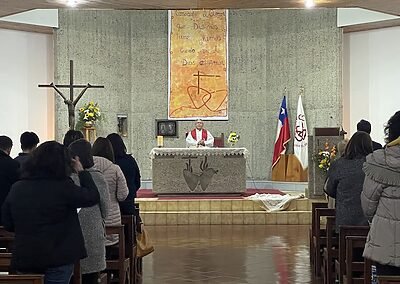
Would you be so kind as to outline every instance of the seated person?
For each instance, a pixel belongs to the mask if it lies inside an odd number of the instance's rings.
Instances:
[[[214,142],[214,138],[209,131],[203,128],[204,127],[204,123],[201,119],[197,119],[195,123],[196,128],[189,132],[186,138],[187,147],[213,147]]]

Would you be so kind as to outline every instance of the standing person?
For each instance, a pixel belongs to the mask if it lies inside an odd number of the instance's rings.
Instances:
[[[134,215],[135,211],[134,202],[135,197],[136,199],[136,194],[139,189],[141,184],[140,177],[140,171],[135,159],[131,154],[127,154],[127,150],[125,145],[121,137],[116,133],[112,133],[107,136],[107,139],[111,142],[114,152],[115,162],[121,169],[125,177],[129,191],[128,197],[122,202],[120,202],[120,207],[122,215]]]
[[[33,132],[24,132],[20,137],[21,149],[22,151],[15,159],[19,164],[21,168],[26,161],[29,157],[32,152],[32,151],[36,149],[38,144],[39,144],[39,137]]]
[[[65,135],[63,141],[64,146],[68,147],[71,143],[75,141],[80,139],[84,139],[84,136],[82,132],[81,131],[73,130],[68,130]]]
[[[189,132],[186,138],[187,147],[213,147],[214,143],[214,138],[208,130],[204,129],[204,123],[201,119],[197,119],[195,123],[195,128]]]
[[[91,153],[91,144],[83,138],[70,144],[69,148],[74,156],[78,156],[84,169],[88,171],[92,177],[97,187],[100,197],[100,202],[92,207],[83,208],[79,211],[78,215],[84,238],[88,256],[80,261],[82,276],[82,284],[97,284],[100,274],[100,272],[106,268],[105,253],[105,232],[104,221],[107,215],[108,208],[110,203],[109,198],[108,187],[103,175],[94,167],[93,157]],[[75,175],[72,177],[76,184],[79,184],[79,181]]]
[[[10,190],[12,185],[18,180],[19,172],[18,173],[19,167],[19,163],[12,159],[10,156],[13,144],[11,139],[6,136],[0,136],[0,206],[2,206]],[[0,225],[2,224],[1,219],[1,211],[0,214]]]
[[[367,121],[363,119],[358,122],[357,125],[357,131],[363,131],[369,134],[370,136],[371,132],[371,126],[370,122]],[[382,145],[380,143],[373,141],[372,140],[373,147],[373,151],[380,149],[382,149]]]
[[[386,136],[385,141],[387,144],[385,148],[374,152],[368,156],[364,168],[365,176],[364,187],[361,196],[362,206],[365,214],[368,218],[372,222],[364,252],[364,257],[373,260],[376,264],[378,275],[400,275],[400,179],[400,111],[397,111],[389,120],[385,128],[385,132]]]
[[[370,137],[366,132],[359,131],[354,134],[349,141],[342,157],[332,163],[328,172],[328,180],[326,186],[326,193],[331,197],[336,199],[336,230],[338,233],[340,225],[368,225],[367,219],[364,215],[361,205],[360,195],[362,191],[365,175],[362,168],[368,154],[372,153],[372,142]]]
[[[3,214],[2,218],[4,226],[9,232],[15,232],[14,250],[12,256],[12,269],[20,273],[36,273],[45,275],[45,284],[67,284],[70,280],[75,262],[87,256],[80,224],[78,219],[77,208],[92,206],[99,202],[99,193],[89,172],[84,170],[78,158],[72,158],[67,148],[54,141],[42,143],[33,153],[31,157],[26,163],[21,180],[14,184],[2,208]],[[69,176],[73,170],[77,173],[81,186],[76,186]]]
[[[100,137],[93,143],[92,151],[94,162],[94,167],[103,174],[108,185],[110,200],[110,204],[105,221],[105,226],[121,225],[121,216],[119,202],[123,202],[127,197],[129,192],[125,177],[122,171],[118,165],[114,164],[115,161],[113,149],[111,143],[107,138]],[[107,235],[106,246],[109,246],[118,243],[118,235]]]

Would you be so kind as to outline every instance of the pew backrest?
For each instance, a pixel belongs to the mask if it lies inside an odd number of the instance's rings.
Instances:
[[[24,274],[26,275],[0,275],[0,283],[3,284],[43,284],[44,282],[44,276],[42,275],[30,275]]]
[[[327,203],[317,202],[313,202],[311,206],[312,206],[311,216],[312,218],[312,236],[310,237],[314,237],[315,235],[315,227],[316,213],[316,209],[319,208],[328,208],[328,204]]]
[[[339,282],[343,284],[343,276],[346,272],[346,263],[346,237],[351,236],[357,236],[366,237],[368,234],[369,230],[369,226],[349,226],[345,225],[347,226],[339,226],[339,260],[338,258],[339,264]]]
[[[10,272],[11,267],[11,263],[12,253],[0,253],[0,272]]]
[[[346,236],[346,276],[347,280],[346,283],[350,284],[354,283],[353,278],[353,272],[358,272],[359,273],[363,271],[364,283],[370,283],[371,279],[371,266],[372,264],[370,260],[364,259],[360,263],[360,260],[354,258],[354,251],[357,249],[363,249],[365,246],[366,236]]]

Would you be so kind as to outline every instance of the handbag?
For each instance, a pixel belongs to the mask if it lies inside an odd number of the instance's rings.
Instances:
[[[141,232],[137,232],[136,237],[137,242],[137,246],[136,253],[138,258],[143,257],[153,252],[154,252],[154,246],[153,246],[150,238],[147,231],[142,224],[141,228]]]

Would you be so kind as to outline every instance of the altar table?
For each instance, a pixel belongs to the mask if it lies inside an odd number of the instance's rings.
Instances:
[[[155,148],[149,153],[152,160],[152,172],[153,192],[159,194],[189,194],[234,193],[242,193],[246,191],[246,158],[249,152],[244,148]]]

